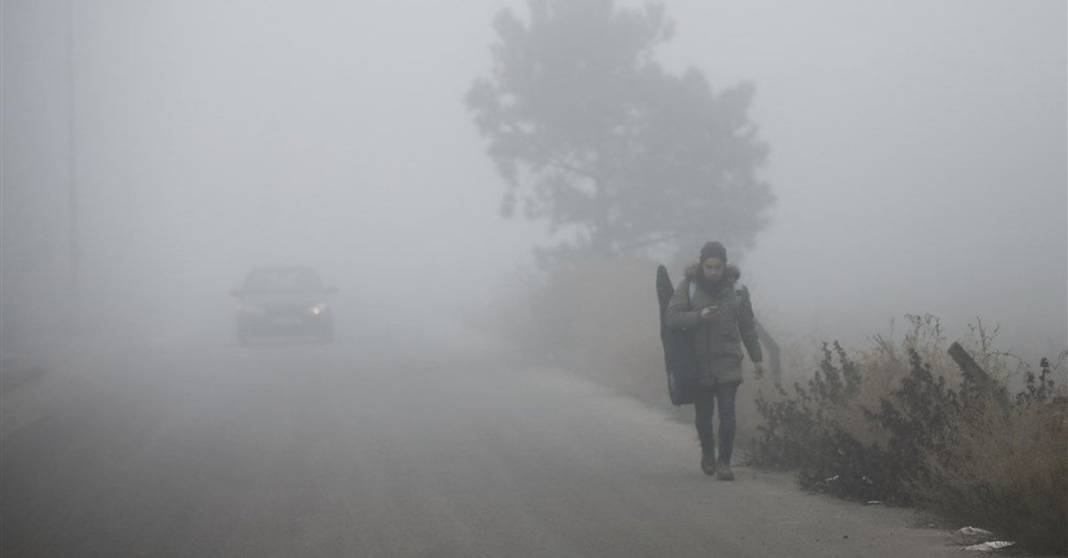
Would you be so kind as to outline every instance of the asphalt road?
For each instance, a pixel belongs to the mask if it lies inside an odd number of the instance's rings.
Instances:
[[[421,355],[382,343],[342,343],[331,345],[274,344],[250,348],[185,342],[109,351],[68,376],[55,372],[5,395],[2,480],[3,557],[27,556],[534,556],[960,556],[943,531],[911,527],[917,520],[910,511],[843,502],[799,492],[788,477],[739,468],[736,483],[719,482],[700,474],[691,428],[598,387],[559,373],[517,370],[499,359],[440,346]]]

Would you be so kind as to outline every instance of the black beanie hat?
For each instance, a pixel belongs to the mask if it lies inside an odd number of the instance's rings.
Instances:
[[[703,245],[700,252],[700,261],[702,262],[707,259],[713,257],[719,258],[723,263],[727,263],[727,256],[725,247],[719,241],[710,241]]]

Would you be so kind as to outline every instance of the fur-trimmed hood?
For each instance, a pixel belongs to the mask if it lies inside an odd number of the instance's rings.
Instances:
[[[739,268],[732,264],[727,264],[724,274],[724,279],[731,284],[735,283],[740,279],[741,273]],[[701,271],[700,263],[696,263],[687,267],[685,273],[685,278],[688,280],[695,280],[700,277]]]

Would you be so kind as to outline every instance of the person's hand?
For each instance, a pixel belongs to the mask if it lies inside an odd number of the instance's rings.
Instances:
[[[764,375],[764,367],[762,362],[755,362],[754,365],[754,373],[757,379],[762,379]]]
[[[707,321],[711,319],[715,315],[718,310],[718,308],[714,306],[709,306],[701,310],[699,314],[700,319]]]

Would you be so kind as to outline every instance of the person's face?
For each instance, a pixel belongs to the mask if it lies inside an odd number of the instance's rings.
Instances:
[[[725,269],[725,265],[723,261],[716,257],[711,257],[704,260],[701,265],[703,274],[706,279],[710,281],[719,281],[722,277]]]

